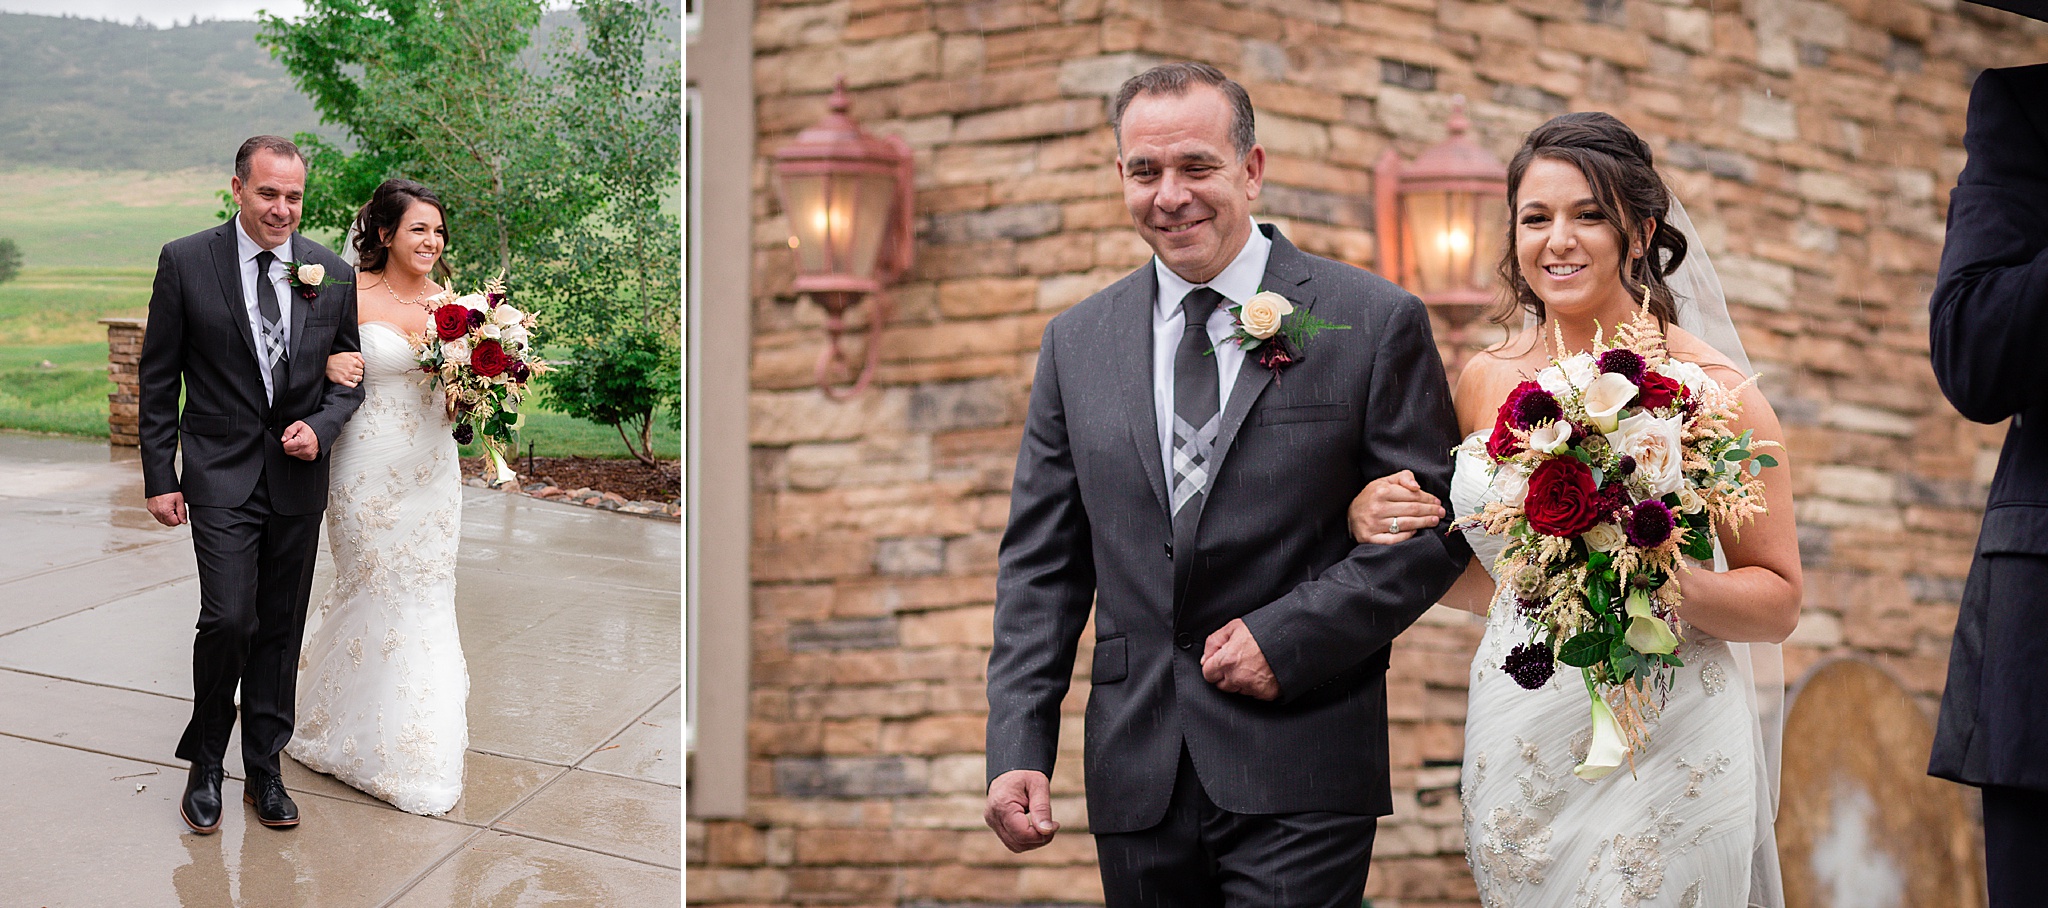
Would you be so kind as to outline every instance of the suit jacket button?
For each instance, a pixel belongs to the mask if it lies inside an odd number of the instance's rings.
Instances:
[[[1184,650],[1192,649],[1194,642],[1192,635],[1187,633],[1180,633],[1175,637],[1175,642],[1178,647]]]
[[[1173,558],[1173,544],[1169,542],[1164,545],[1165,556],[1170,560]]]

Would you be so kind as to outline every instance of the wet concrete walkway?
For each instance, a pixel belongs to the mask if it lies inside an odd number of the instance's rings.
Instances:
[[[190,649],[197,612],[197,582],[189,528],[163,529],[143,509],[139,467],[111,461],[103,444],[0,432],[0,774],[0,806],[8,832],[0,841],[0,905],[62,908],[307,906],[311,908],[572,905],[681,905],[680,534],[675,524],[468,488],[458,578],[458,621],[472,682],[468,711],[471,741],[463,800],[443,819],[412,816],[284,758],[285,780],[304,817],[295,831],[264,829],[241,802],[240,737],[230,742],[222,830],[211,836],[192,835],[176,813],[187,771],[172,753],[191,709]],[[323,545],[314,603],[333,576]]]

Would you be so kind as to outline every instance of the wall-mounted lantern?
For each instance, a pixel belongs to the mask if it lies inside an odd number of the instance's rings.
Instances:
[[[1506,229],[1506,170],[1503,164],[1467,137],[1469,127],[1462,96],[1454,98],[1447,139],[1405,164],[1391,147],[1379,159],[1374,177],[1376,226],[1383,274],[1434,307],[1465,308],[1445,314],[1459,326],[1495,299],[1493,269],[1498,262]]]
[[[849,115],[850,101],[841,75],[830,99],[830,114],[773,154],[781,199],[791,232],[789,244],[797,253],[798,274],[791,289],[809,296],[825,310],[828,345],[817,365],[817,384],[829,398],[844,399],[860,393],[871,380],[888,311],[886,287],[902,276],[911,266],[914,242],[912,223],[914,170],[911,149],[900,137],[867,134]],[[839,387],[833,383],[834,371],[853,372],[840,343],[846,311],[870,296],[865,360],[849,386]]]

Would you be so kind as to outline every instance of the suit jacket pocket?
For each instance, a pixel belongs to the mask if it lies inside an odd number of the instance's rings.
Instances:
[[[341,317],[338,314],[321,316],[317,315],[308,318],[305,324],[309,327],[321,327],[338,326]]]
[[[1128,675],[1128,649],[1127,638],[1124,634],[1097,639],[1094,650],[1091,671],[1091,683],[1099,685],[1123,681]]]
[[[185,433],[197,435],[223,436],[228,435],[232,424],[230,417],[219,415],[199,414],[187,412],[182,415],[181,428]]]
[[[1339,402],[1282,406],[1261,410],[1257,419],[1257,425],[1277,425],[1294,423],[1341,420],[1350,415],[1350,405]]]

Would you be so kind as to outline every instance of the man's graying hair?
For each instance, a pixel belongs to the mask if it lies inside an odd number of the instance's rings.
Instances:
[[[259,135],[248,139],[240,146],[235,158],[234,174],[245,182],[250,178],[251,170],[250,160],[258,150],[282,156],[297,158],[303,166],[306,162],[303,153],[293,142],[280,136],[268,135]]]
[[[1233,113],[1230,135],[1235,150],[1240,159],[1246,157],[1256,143],[1253,107],[1245,88],[1215,67],[1203,63],[1181,62],[1158,65],[1126,80],[1119,89],[1114,102],[1111,124],[1121,153],[1121,122],[1128,105],[1140,95],[1184,96],[1194,85],[1207,85],[1218,89],[1229,102]]]

